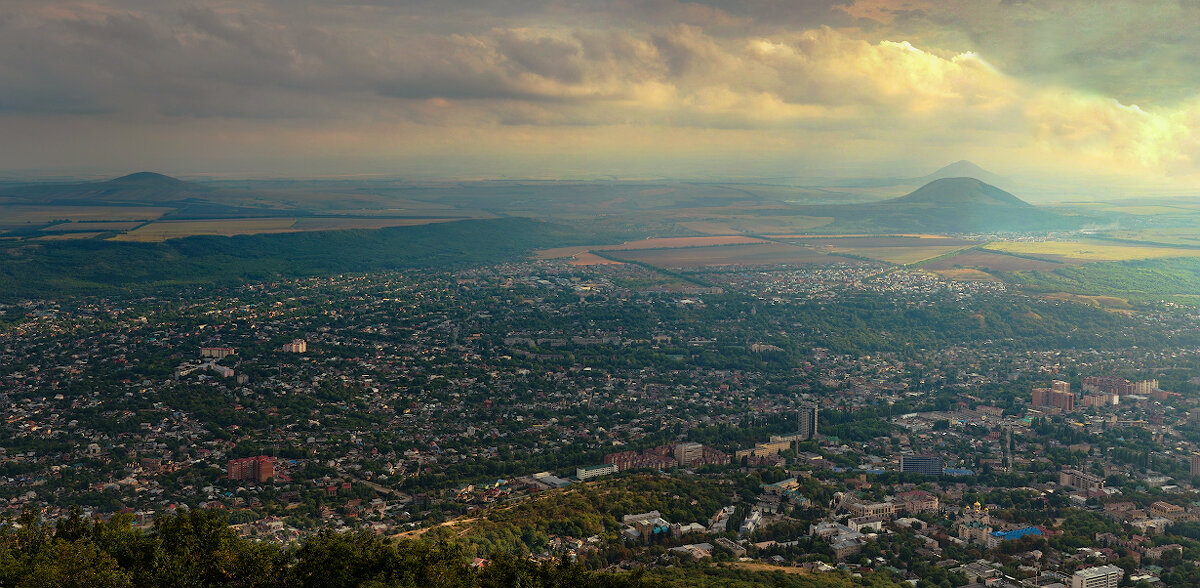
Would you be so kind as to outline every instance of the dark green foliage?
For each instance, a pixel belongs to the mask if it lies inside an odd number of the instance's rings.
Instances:
[[[453,545],[445,543],[432,544],[407,541],[392,544],[372,535],[363,533],[340,535],[327,531],[322,531],[308,539],[296,553],[296,562],[287,575],[290,585],[317,588],[335,588],[343,586],[475,586],[475,579],[466,565],[461,549]]]
[[[586,242],[599,236],[557,225],[521,218],[501,218],[394,228],[219,237],[198,236],[157,243],[146,243],[81,240],[54,242],[10,242],[0,245],[0,298],[41,297],[71,294],[107,292],[117,289],[141,289],[177,285],[204,285],[285,277],[406,268],[443,268],[473,264],[496,263],[521,257],[533,249]]]
[[[880,573],[865,573],[860,579],[841,574],[788,574],[782,571],[774,572],[755,572],[740,568],[711,566],[702,568],[674,568],[654,571],[649,574],[652,579],[661,581],[660,586],[676,588],[718,588],[749,588],[763,586],[786,588],[826,588],[830,587],[847,588],[858,586],[877,587],[898,586],[885,575]]]
[[[1115,296],[1132,300],[1153,300],[1169,298],[1175,295],[1189,295],[1182,301],[1195,301],[1191,295],[1200,290],[1200,259],[1189,257],[1116,262],[1094,263],[1078,266],[1068,266],[1045,272],[1022,272],[1002,276],[1008,281],[1047,291],[1063,291],[1082,294]]]
[[[883,578],[874,576],[855,581],[845,575],[787,576],[783,574],[695,567],[650,573],[599,573],[566,559],[539,563],[513,554],[495,553],[483,567],[473,567],[460,545],[443,541],[391,540],[364,532],[345,534],[321,531],[291,549],[241,538],[227,524],[223,515],[212,511],[193,511],[181,515],[160,517],[149,531],[134,530],[128,517],[119,516],[104,522],[84,522],[76,512],[51,528],[31,513],[0,525],[0,587],[153,588],[159,587],[332,588],[352,587],[387,588],[492,587],[563,588],[582,586],[609,588],[664,586],[792,586],[803,588],[834,586],[895,586]]]
[[[460,546],[443,542],[393,541],[368,533],[338,534],[323,530],[292,550],[240,538],[228,525],[221,514],[195,510],[184,515],[160,517],[148,533],[132,529],[128,518],[118,517],[106,522],[88,523],[74,513],[52,529],[27,512],[19,521],[0,524],[0,586],[105,588],[144,587],[271,587],[330,588],[353,587],[482,587],[503,586],[550,587],[587,586],[633,587],[651,585],[639,574],[597,574],[569,561],[538,563],[522,558],[500,555],[482,568],[471,568]]]

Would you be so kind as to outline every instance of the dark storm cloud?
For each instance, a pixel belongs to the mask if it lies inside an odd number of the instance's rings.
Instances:
[[[130,115],[286,117],[329,113],[321,97],[364,93],[409,100],[433,98],[559,101],[620,95],[621,77],[647,75],[645,57],[619,31],[621,25],[645,29],[673,74],[684,75],[695,63],[715,56],[663,31],[682,23],[704,27],[708,34],[739,33],[758,24],[808,26],[847,20],[837,2],[683,2],[672,0],[555,1],[551,0],[476,0],[315,3],[204,3],[180,8],[144,0],[114,0],[96,5],[18,0],[18,10],[3,13],[5,33],[0,39],[0,110],[39,112],[106,112]],[[566,31],[555,36],[526,28],[531,24],[536,28]]]
[[[865,28],[874,39],[910,38],[952,51],[976,50],[1005,72],[1044,82],[1084,88],[1123,99],[1159,103],[1193,97],[1200,85],[1200,34],[1191,24],[1200,20],[1200,6],[1184,3],[1154,6],[1132,1],[1030,0],[1019,3],[983,0],[946,3],[877,1],[881,21],[855,16],[850,0],[703,0],[692,2],[673,0],[419,0],[325,3],[310,2],[206,3],[179,8],[146,0],[111,1],[92,8],[82,4],[18,0],[17,9],[0,13],[0,86],[0,110],[189,112],[203,115],[269,114],[267,105],[255,101],[278,99],[277,92],[306,92],[278,109],[286,117],[316,106],[318,96],[363,92],[405,99],[443,98],[562,100],[595,96],[603,90],[582,88],[599,76],[620,76],[611,63],[631,59],[628,42],[609,48],[605,35],[621,30],[649,39],[671,76],[685,76],[695,70],[711,70],[710,61],[721,56],[667,31],[689,23],[715,38],[776,34],[826,25]],[[536,33],[536,29],[566,31],[559,35]]]
[[[221,14],[208,8],[190,7],[176,13],[150,14],[123,11],[99,14],[27,14],[16,23],[13,17],[6,18],[6,33],[0,40],[0,88],[0,108],[11,111],[68,111],[262,116],[274,107],[282,117],[316,105],[320,96],[371,93],[400,98],[561,99],[568,96],[562,88],[583,83],[587,66],[622,58],[622,42],[605,48],[603,37],[584,33],[556,36],[512,30],[490,30],[480,34],[429,34],[410,29],[371,28],[352,31],[299,23],[286,25],[257,16]],[[284,104],[262,104],[289,90],[298,94]]]

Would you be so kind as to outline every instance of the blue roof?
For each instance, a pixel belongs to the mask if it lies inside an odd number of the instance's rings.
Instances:
[[[1029,535],[1043,535],[1040,529],[1036,527],[1027,527],[1010,531],[997,531],[990,534],[993,536],[1005,540],[1014,540]]]

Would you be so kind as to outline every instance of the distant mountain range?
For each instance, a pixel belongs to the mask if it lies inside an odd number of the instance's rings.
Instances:
[[[933,232],[942,233],[1032,231],[1073,228],[1078,221],[1036,207],[987,181],[1004,179],[966,160],[955,162],[921,178],[904,181],[924,184],[907,195],[884,201],[794,206],[777,195],[762,196],[752,191],[733,188],[676,184],[664,190],[666,202],[650,202],[657,191],[617,198],[613,194],[622,187],[602,185],[589,186],[595,205],[585,200],[577,213],[594,213],[596,207],[611,205],[610,212],[619,208],[619,202],[636,201],[639,211],[682,207],[758,207],[769,203],[782,213],[834,218],[834,222],[821,228],[822,232]],[[53,183],[0,187],[0,201],[10,204],[161,206],[173,208],[164,219],[306,216],[317,206],[347,206],[359,198],[377,198],[378,202],[366,202],[355,206],[386,208],[394,205],[388,197],[350,190],[313,193],[313,197],[302,188],[276,191],[219,186],[190,182],[151,172],[139,172],[106,181],[71,183]],[[561,206],[571,201],[557,191],[548,191],[545,207]],[[478,202],[462,202],[462,206],[496,205],[494,199],[477,197]],[[510,205],[531,196],[520,192],[505,201]],[[549,209],[542,208],[543,218],[550,218]]]

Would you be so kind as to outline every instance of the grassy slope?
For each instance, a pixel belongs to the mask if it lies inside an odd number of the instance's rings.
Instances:
[[[1177,296],[1194,296],[1200,294],[1200,258],[1176,258],[1094,263],[1081,266],[1067,266],[1052,271],[1036,272],[1018,272],[1002,274],[1006,280],[1045,291],[1062,291],[1080,294],[1112,296],[1136,300],[1162,299]]]

